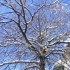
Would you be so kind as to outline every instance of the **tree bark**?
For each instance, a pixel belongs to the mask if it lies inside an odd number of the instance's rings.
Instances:
[[[45,70],[45,58],[46,57],[42,56],[40,58],[40,70]]]

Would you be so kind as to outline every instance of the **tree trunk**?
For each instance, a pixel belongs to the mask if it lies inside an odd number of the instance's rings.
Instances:
[[[42,56],[40,58],[40,70],[45,70],[45,58],[46,57]]]

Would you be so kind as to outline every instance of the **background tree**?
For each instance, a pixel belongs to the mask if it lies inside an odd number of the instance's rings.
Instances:
[[[56,67],[52,70],[64,70],[64,66],[62,65],[57,65],[59,66],[54,66]]]
[[[39,0],[41,1],[35,0],[0,0],[1,11],[0,16],[0,47],[1,51],[0,52],[1,53],[0,58],[1,59],[0,62],[1,63],[0,65],[2,70],[33,70],[44,70],[46,69],[48,65],[54,64],[54,63],[64,52],[65,51],[63,46],[68,43],[64,41],[69,37],[70,33],[70,31],[69,26],[70,28],[69,10],[65,8],[68,7],[70,8],[68,4],[63,3],[62,1],[56,0]]]

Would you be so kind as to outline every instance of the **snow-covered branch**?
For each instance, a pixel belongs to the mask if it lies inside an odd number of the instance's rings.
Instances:
[[[38,65],[39,61],[35,61],[25,60],[16,60],[14,61],[5,62],[1,64],[0,65],[1,66],[8,64],[12,64],[21,63],[37,63]]]
[[[51,41],[47,41],[49,42],[49,46],[50,46],[63,43],[68,44],[68,42],[66,41],[69,37],[70,36],[70,32],[68,32],[64,34],[59,36],[54,37]]]

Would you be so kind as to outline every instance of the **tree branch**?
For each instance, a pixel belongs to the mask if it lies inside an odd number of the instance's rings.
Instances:
[[[38,65],[39,61],[35,61],[23,60],[14,60],[16,61],[6,62],[5,62],[1,64],[0,65],[1,66],[8,64],[12,64],[21,63],[37,63]]]

